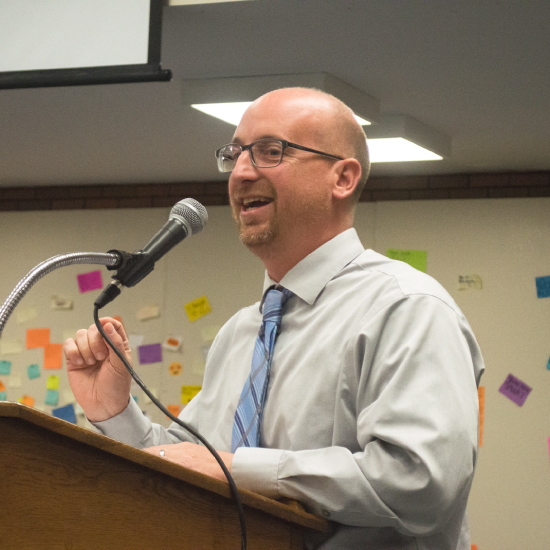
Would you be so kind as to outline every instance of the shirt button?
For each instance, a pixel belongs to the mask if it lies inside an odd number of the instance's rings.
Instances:
[[[331,514],[330,513],[328,510],[324,509],[322,511],[322,515],[327,518],[329,518]]]

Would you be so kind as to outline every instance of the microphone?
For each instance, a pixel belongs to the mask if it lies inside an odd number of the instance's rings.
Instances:
[[[173,207],[166,223],[141,250],[130,254],[124,251],[114,250],[107,251],[117,255],[121,259],[113,266],[106,266],[111,270],[117,270],[110,283],[93,304],[100,309],[119,295],[121,286],[130,287],[134,286],[138,283],[154,269],[155,262],[163,256],[177,244],[190,235],[194,235],[202,231],[208,220],[208,215],[204,206],[194,199],[188,198],[180,201]]]

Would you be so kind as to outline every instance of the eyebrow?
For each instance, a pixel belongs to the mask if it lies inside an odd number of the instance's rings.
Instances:
[[[252,141],[255,142],[264,139],[279,139],[279,140],[283,139],[275,135],[270,134],[260,136]],[[237,137],[233,136],[231,143],[242,145],[243,141]]]

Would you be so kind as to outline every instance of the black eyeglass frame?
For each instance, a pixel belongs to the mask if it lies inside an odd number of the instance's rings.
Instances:
[[[253,165],[258,168],[272,168],[280,165],[283,159],[284,153],[288,147],[318,154],[330,158],[338,160],[344,160],[344,157],[334,155],[317,150],[284,140],[276,138],[264,138],[246,145],[242,145],[231,143],[224,145],[215,151],[215,155],[218,162],[218,169],[220,169],[220,159],[219,154],[225,147],[232,146],[239,147],[243,151],[249,150],[250,158]],[[278,163],[271,166],[258,166],[255,161],[253,152],[252,151],[252,147],[256,144],[265,141],[273,141],[281,143],[282,147],[281,155]]]

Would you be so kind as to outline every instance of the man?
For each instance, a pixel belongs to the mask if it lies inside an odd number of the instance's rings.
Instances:
[[[352,226],[355,206],[369,170],[364,133],[347,107],[331,96],[312,89],[282,89],[262,96],[247,109],[230,144],[217,151],[220,170],[231,170],[228,193],[242,242],[266,265],[264,292],[274,286],[288,296],[267,379],[267,397],[259,412],[259,446],[244,442],[251,428],[237,420],[254,359],[253,351],[262,319],[263,301],[237,313],[220,331],[208,356],[202,391],[183,411],[180,417],[200,431],[220,452],[238,486],[273,498],[292,497],[333,521],[330,535],[307,541],[306,548],[393,550],[403,549],[466,550],[470,548],[465,509],[477,457],[478,408],[476,387],[484,368],[478,345],[464,316],[444,289],[428,276],[362,247]],[[74,394],[89,418],[105,434],[158,455],[162,448],[165,458],[222,479],[222,471],[206,450],[174,424],[167,430],[148,421],[129,397],[130,378],[93,326],[64,343],[69,375]],[[129,344],[120,323],[104,318],[103,325],[115,344],[130,358]],[[230,453],[236,433],[238,449]]]

